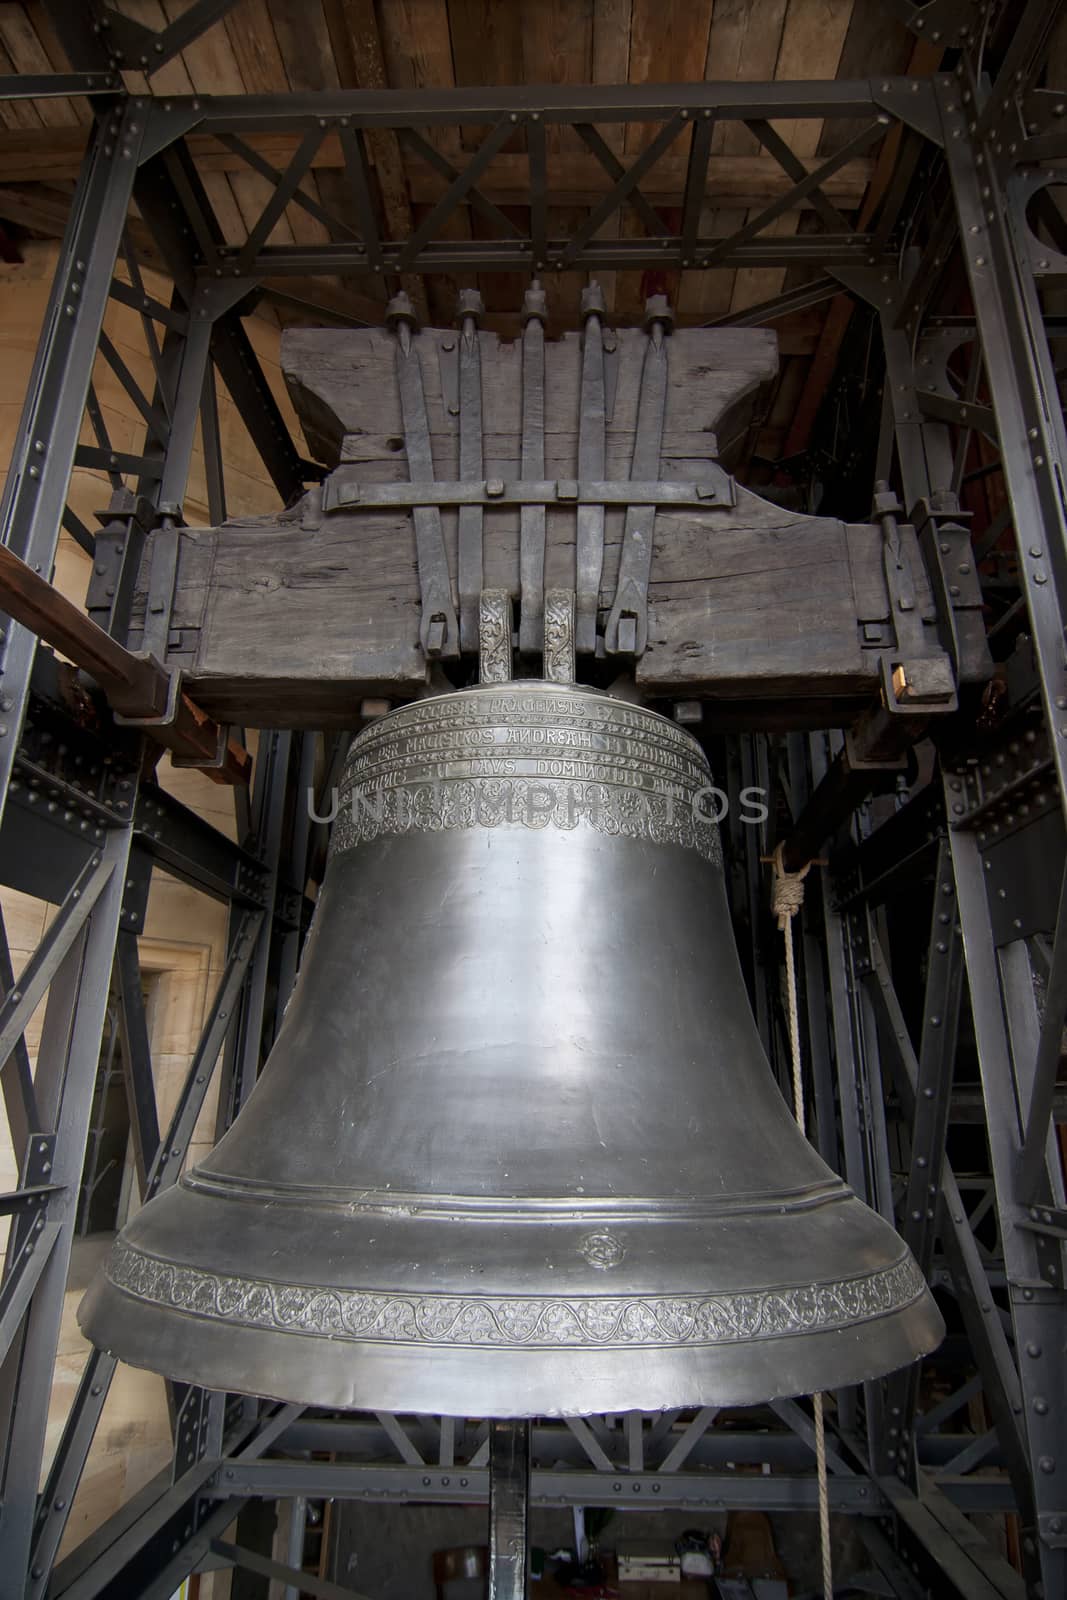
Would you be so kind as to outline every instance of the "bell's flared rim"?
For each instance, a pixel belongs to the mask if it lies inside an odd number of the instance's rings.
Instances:
[[[924,1281],[906,1304],[837,1327],[771,1337],[690,1344],[590,1344],[580,1349],[564,1342],[570,1330],[563,1326],[559,1344],[535,1347],[358,1341],[209,1321],[193,1311],[135,1299],[102,1274],[92,1284],[78,1310],[78,1322],[96,1343],[134,1366],[210,1387],[286,1402],[349,1409],[492,1417],[575,1416],[634,1410],[648,1412],[708,1405],[750,1405],[862,1382],[906,1366],[937,1348],[946,1330],[936,1303]]]

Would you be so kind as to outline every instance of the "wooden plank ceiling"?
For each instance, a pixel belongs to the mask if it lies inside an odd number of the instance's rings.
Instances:
[[[855,78],[904,72],[913,64],[913,42],[882,0],[524,0],[239,0],[227,16],[151,77],[152,94],[256,94],[348,88],[432,88],[489,84]],[[0,219],[11,249],[27,236],[55,237],[62,229],[91,114],[86,101],[0,101]],[[815,268],[618,272],[599,275],[611,316],[620,323],[639,319],[647,293],[666,291],[684,322],[702,323],[761,303],[817,272]],[[768,462],[801,446],[826,378],[835,311],[824,304],[778,320],[782,369],[756,450]],[[782,169],[743,125],[716,126],[701,234],[726,237],[790,186]],[[388,130],[368,136],[384,234],[395,237],[411,231],[439,198],[446,181]],[[271,315],[286,321],[378,320],[391,285],[370,274],[279,281],[270,298]],[[227,243],[242,242],[271,197],[272,183],[214,138],[202,136],[190,144]],[[611,184],[606,172],[570,128],[548,128],[549,232],[574,232]],[[459,287],[479,287],[493,327],[515,332],[525,281],[518,273],[436,275],[405,284],[430,322],[451,324]],[[39,72],[70,67],[39,0],[0,4],[0,72]],[[338,144],[326,138],[300,189],[342,222],[355,224]],[[859,214],[885,180],[889,151],[848,162],[824,187],[844,215]],[[519,138],[494,161],[480,186],[487,197],[525,223],[526,157]],[[681,140],[651,170],[641,190],[673,230],[679,223],[687,153]],[[773,124],[795,154],[809,165],[834,152],[857,130],[851,125],[810,120]],[[546,275],[553,330],[576,325],[584,273]],[[270,233],[270,243],[321,242],[330,236],[324,221],[291,203]],[[112,0],[117,9],[157,32],[184,11],[186,0]],[[457,166],[478,143],[479,130],[435,128],[424,135]],[[620,158],[632,160],[657,129],[638,124],[601,130]],[[247,140],[276,168],[284,168],[297,139],[264,134]],[[450,218],[445,234],[479,237],[490,224],[465,205]],[[604,232],[641,235],[645,225],[633,207],[609,217]],[[773,232],[806,232],[814,214],[801,206],[778,217]],[[131,90],[146,89],[140,73],[124,75]]]

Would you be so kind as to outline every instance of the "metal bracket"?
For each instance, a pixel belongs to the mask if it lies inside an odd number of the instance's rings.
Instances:
[[[459,394],[459,371],[456,350],[458,341],[456,335],[451,335],[441,339],[437,347],[440,389],[443,407],[451,426],[457,426],[460,413]]]
[[[543,476],[545,468],[544,432],[545,386],[544,329],[546,297],[536,278],[524,296],[522,354],[522,421],[521,472],[524,480]],[[544,566],[546,541],[546,513],[542,507],[524,504],[520,512],[520,569],[521,599],[519,647],[521,652],[533,653],[543,649]]]
[[[892,717],[928,717],[933,711],[943,713],[957,709],[955,657],[942,652],[931,653],[917,602],[915,578],[902,537],[906,525],[897,520],[902,509],[885,480],[876,483],[872,514],[881,524],[883,535],[883,567],[897,649],[883,654],[879,660],[883,709]]]
[[[144,715],[125,714],[115,710],[114,715],[117,725],[143,729],[170,728],[176,721],[180,702],[182,669],[165,669],[152,652],[130,652],[135,658],[151,663],[165,674],[166,692],[166,702],[162,710]]]
[[[980,615],[983,599],[966,522],[971,515],[958,507],[954,497],[945,495],[946,505],[939,504],[940,495],[918,501],[912,512],[922,553],[933,590],[942,645],[950,655],[958,676],[967,664],[960,640],[956,612],[970,610]]]
[[[581,305],[584,328],[583,333],[578,451],[579,478],[603,479],[606,459],[606,401],[602,318],[607,308],[599,284],[593,282],[583,290]],[[604,548],[604,510],[602,504],[579,504],[576,519],[576,649],[585,654],[595,653],[597,614]]]
[[[221,770],[227,767],[229,759],[229,747],[232,730],[232,724],[217,724],[215,755],[211,757],[195,757],[183,756],[171,751],[171,766],[181,769]]]
[[[925,636],[921,617],[917,609],[914,575],[903,542],[903,528],[898,518],[903,509],[884,480],[876,483],[872,515],[880,522],[883,536],[883,565],[893,630],[898,652],[920,656],[925,654]]]
[[[248,784],[253,760],[243,745],[231,741],[231,726],[217,723],[183,692],[181,668],[164,668],[154,656],[147,652],[130,652],[134,659],[146,662],[154,668],[157,682],[166,686],[166,703],[162,710],[144,716],[119,712],[114,695],[110,695],[116,725],[143,730],[171,750],[172,764],[219,775],[212,780],[231,784]],[[200,753],[209,738],[213,743],[211,754]],[[195,755],[179,754],[191,748],[197,751]]]
[[[874,81],[872,98],[879,107],[936,145],[942,145],[944,137],[931,84],[928,78],[906,80],[898,78],[891,81]],[[930,0],[921,8],[924,16],[941,4],[946,4],[958,12],[961,8],[961,0]],[[934,29],[928,36],[937,39],[939,30]]]
[[[459,633],[438,505],[415,505],[413,513],[422,604],[419,640],[427,657],[457,657],[460,649]],[[412,483],[433,483],[434,469],[421,366],[412,338],[416,322],[409,296],[402,292],[389,301],[385,320],[393,328],[396,341],[396,363],[409,471]]]
[[[479,481],[483,473],[483,440],[481,354],[478,323],[485,307],[477,290],[462,290],[459,297],[461,332],[458,355],[459,421],[459,458],[460,478],[465,481]],[[483,549],[483,513],[480,503],[460,506],[458,521],[458,552],[457,561],[460,610],[460,641],[462,650],[472,651],[479,643],[479,597],[482,587]]]
[[[928,717],[934,711],[942,714],[955,711],[958,706],[955,679],[949,658],[942,654],[905,659],[890,653],[883,653],[880,662],[882,696],[885,708],[891,715]]]
[[[647,592],[651,566],[655,513],[655,505],[631,504],[626,514],[615,599],[605,626],[605,650],[610,654],[642,655],[647,645]],[[631,470],[632,480],[649,479],[659,476],[668,374],[667,336],[673,324],[673,314],[664,296],[656,295],[646,301],[647,344],[642,368]]]
[[[618,385],[620,359],[617,338],[613,332],[607,331],[603,338],[605,421],[609,425],[613,422]]]
[[[731,509],[737,495],[733,479],[716,463],[703,462],[701,481],[664,481],[489,478],[474,482],[382,483],[362,484],[339,467],[323,485],[321,507],[324,514],[390,509],[458,507],[545,507],[562,503],[586,507],[669,507],[677,509]],[[313,527],[319,525],[312,506]],[[315,491],[308,491],[308,502]]]

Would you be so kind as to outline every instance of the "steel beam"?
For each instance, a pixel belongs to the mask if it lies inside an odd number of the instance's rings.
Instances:
[[[814,1473],[756,1475],[732,1472],[678,1472],[671,1475],[538,1470],[535,1466],[531,1475],[530,1503],[535,1506],[624,1506],[628,1508],[754,1509],[813,1512],[819,1497]],[[272,1460],[245,1466],[235,1462],[220,1467],[217,1479],[206,1484],[205,1493],[222,1497],[286,1498],[299,1494],[312,1498],[365,1499],[381,1502],[414,1503],[488,1504],[490,1479],[488,1466],[452,1467],[277,1461]],[[865,1516],[884,1514],[886,1501],[865,1476],[833,1476],[829,1482],[832,1509]]]
[[[35,1084],[43,1125],[31,1138],[31,1147],[39,1138],[50,1144],[50,1181],[59,1187],[49,1200],[46,1217],[61,1227],[26,1313],[21,1334],[9,1353],[0,1374],[3,1425],[3,1517],[0,1521],[0,1571],[23,1574],[30,1571],[30,1550],[36,1512],[36,1490],[44,1446],[54,1363],[63,1305],[114,945],[119,925],[131,832],[129,826],[113,830],[95,860],[107,875],[86,925],[80,930],[51,983]],[[16,1228],[8,1253],[24,1248],[29,1241]]]
[[[115,109],[110,127],[101,122],[94,128],[64,237],[0,507],[0,542],[38,573],[51,574],[111,281],[132,194],[145,118],[132,104]],[[17,623],[4,629],[0,667],[6,720],[0,726],[0,816],[3,811],[37,643],[33,632]]]
[[[933,78],[860,79],[655,83],[616,85],[496,85],[404,90],[347,90],[279,95],[197,96],[198,128],[215,134],[291,130],[318,125],[320,117],[334,127],[345,117],[353,128],[415,128],[444,125],[495,125],[502,118],[538,113],[546,124],[661,123],[684,111],[693,119],[710,110],[719,121],[861,118],[886,109],[898,115],[898,101],[910,120],[933,114]],[[169,102],[176,117],[193,102],[177,96]]]

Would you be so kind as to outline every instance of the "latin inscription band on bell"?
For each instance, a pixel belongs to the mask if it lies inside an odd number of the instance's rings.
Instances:
[[[572,830],[584,824],[599,832],[691,847],[710,862],[721,860],[718,829],[707,805],[711,778],[699,746],[665,719],[588,692],[577,705],[572,697],[551,690],[538,693],[482,693],[476,705],[460,704],[458,696],[414,704],[367,730],[354,744],[343,781],[333,847],[337,853],[389,833],[472,827],[551,827]]]

